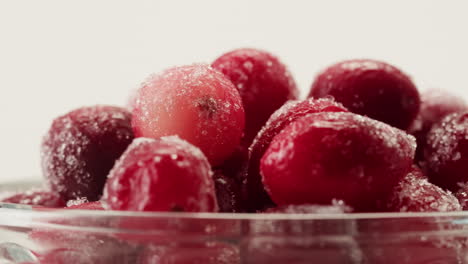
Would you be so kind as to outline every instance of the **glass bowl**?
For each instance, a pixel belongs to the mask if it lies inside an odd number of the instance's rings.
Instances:
[[[468,213],[390,213],[348,214],[266,214],[156,213],[47,209],[7,204],[1,204],[0,209],[0,264],[11,263],[71,264],[80,263],[197,264],[266,263],[270,264],[341,263],[406,263],[417,264],[468,263]],[[30,185],[2,185],[1,190]]]

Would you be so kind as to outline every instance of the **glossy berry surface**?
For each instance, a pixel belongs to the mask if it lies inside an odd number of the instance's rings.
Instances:
[[[426,144],[424,149],[425,167],[429,180],[437,185],[455,192],[459,190],[459,184],[463,184],[468,181],[468,151],[468,111],[451,114],[442,119],[440,122],[434,125],[428,134]]]
[[[414,165],[413,168],[400,182],[395,188],[389,198],[386,204],[386,210],[396,212],[439,212],[460,211],[461,207],[456,197],[450,192],[444,190],[428,181],[427,177],[424,176],[422,171]]]
[[[236,179],[225,175],[221,170],[215,170],[214,173],[213,178],[215,186],[216,194],[220,212],[240,212],[244,211],[242,202],[241,197],[241,192],[239,183]]]
[[[353,211],[351,207],[345,205],[344,203],[337,202],[330,205],[319,205],[311,204],[293,205],[281,206],[273,208],[267,209],[264,213],[269,213],[292,214],[331,214],[350,213]]]
[[[449,114],[468,110],[468,106],[464,100],[458,96],[450,94],[444,90],[436,89],[430,89],[421,93],[421,106],[419,114],[408,131],[415,136],[417,141],[417,148],[416,157],[418,161],[423,160],[423,151],[427,138],[427,133],[429,132],[433,125]]]
[[[91,201],[99,200],[107,176],[115,161],[124,151],[133,139],[133,134],[131,126],[131,114],[123,108],[110,106],[92,106],[80,108],[57,118],[53,122],[42,143],[42,168],[48,184],[53,192],[58,192],[64,201],[84,197]]]
[[[22,192],[14,193],[7,196],[1,198],[0,202],[9,203],[22,204],[34,206],[41,206],[45,207],[54,208],[64,207],[66,203],[57,193],[46,190],[40,189],[33,189]]]
[[[224,75],[207,65],[196,65],[184,66],[171,68],[157,75],[150,77],[140,88],[136,97],[136,102],[133,108],[133,115],[132,124],[136,137],[158,138],[164,136],[177,135],[201,149],[213,166],[221,164],[224,160],[230,156],[240,141],[244,128],[244,112],[240,96],[233,84]]]
[[[249,149],[250,154],[245,182],[245,194],[249,207],[250,211],[262,210],[268,207],[274,206],[273,202],[265,190],[261,179],[260,170],[260,160],[269,146],[274,137],[283,129],[292,122],[308,114],[322,112],[347,112],[346,108],[330,99],[327,98],[317,99],[310,98],[303,101],[289,101],[274,113],[269,119],[266,124],[258,134]]]
[[[295,121],[285,128],[275,137],[261,160],[261,172],[265,186],[274,202],[279,205],[300,204],[330,204],[333,199],[342,200],[357,211],[373,211],[376,207],[375,201],[390,192],[395,185],[407,174],[411,167],[416,146],[414,138],[400,130],[378,121],[352,113],[342,112],[323,112],[305,116]]]
[[[210,164],[199,149],[185,141],[175,136],[152,139],[143,138],[135,140],[116,163],[110,174],[105,188],[103,200],[113,210],[147,211],[206,212],[216,212],[218,209]]]
[[[243,144],[248,146],[273,112],[282,106],[286,101],[297,99],[298,95],[298,90],[294,81],[291,75],[284,64],[279,61],[275,56],[265,51],[254,49],[244,48],[246,49],[238,49],[224,54],[215,60],[212,64],[213,68],[220,71],[230,79],[236,87],[240,94],[245,111],[246,119],[245,134]]]
[[[408,76],[395,67],[386,63],[379,61],[364,59],[359,60],[351,60],[340,62],[329,67],[319,74],[312,85],[309,97],[322,98],[320,97],[332,96],[339,102],[343,104],[349,111],[369,117],[386,123],[401,129],[406,130],[417,116],[420,105],[420,101],[419,94],[416,87]]]

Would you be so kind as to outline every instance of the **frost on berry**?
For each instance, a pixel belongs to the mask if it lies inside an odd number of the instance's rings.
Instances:
[[[187,142],[175,136],[158,139],[137,138],[116,163],[109,176],[105,189],[103,200],[110,209],[117,210],[144,211],[158,211],[213,212],[218,210],[210,165],[201,150]]]
[[[265,190],[260,175],[260,161],[271,142],[276,135],[288,125],[299,118],[311,113],[326,112],[347,112],[346,108],[332,99],[326,98],[316,99],[310,98],[303,101],[289,101],[271,115],[268,121],[255,138],[249,149],[249,159],[245,182],[245,198],[250,211],[262,210],[269,207],[274,206],[273,202]]]
[[[131,114],[123,108],[110,106],[92,106],[77,109],[55,119],[42,142],[42,170],[52,191],[59,193],[64,200],[69,200],[84,197],[91,201],[97,201],[101,195],[107,175],[114,164],[133,139],[133,134],[131,126]]]
[[[59,194],[45,189],[34,188],[26,191],[13,193],[0,197],[0,202],[9,203],[22,204],[36,206],[40,206],[52,208],[57,208],[65,206],[65,201],[61,198]]]
[[[449,93],[440,89],[429,89],[421,93],[421,107],[418,115],[408,131],[416,137],[418,148],[417,146],[416,159],[419,161],[423,161],[423,150],[425,146],[428,132],[429,132],[433,125],[440,121],[444,117],[452,113],[468,110],[468,106],[464,100],[460,97]]]
[[[357,211],[375,211],[377,206],[376,202],[390,192],[395,185],[407,174],[411,167],[415,149],[415,139],[400,130],[378,121],[369,118],[346,112],[323,112],[305,116],[295,121],[285,128],[275,137],[265,153],[261,161],[261,172],[264,184],[274,202],[279,205],[298,204],[328,204],[334,199],[342,200]]]
[[[190,66],[173,67],[159,74],[153,75],[144,82],[138,91],[133,109],[132,125],[136,136],[141,137],[158,138],[165,136],[176,135],[200,148],[207,157],[213,166],[219,165],[230,156],[241,140],[244,128],[244,111],[239,93],[234,86],[224,75],[207,65],[200,64],[188,65]]]
[[[439,187],[429,182],[420,169],[415,166],[414,165],[412,171],[406,175],[394,189],[386,204],[386,210],[398,212],[438,212],[461,211],[461,206],[457,199],[450,191],[446,191]]]
[[[427,136],[427,140],[424,150],[424,164],[429,180],[441,187],[456,192],[459,188],[459,184],[463,184],[468,181],[468,152],[468,112],[459,112],[448,115],[432,127]]]
[[[268,52],[256,49],[245,48],[235,50],[224,54],[218,58],[212,63],[212,67],[221,72],[231,80],[239,92],[245,110],[246,118],[246,124],[243,144],[248,146],[272,113],[283,105],[286,101],[297,99],[299,93],[295,83],[291,75],[284,64],[283,64],[274,56]]]

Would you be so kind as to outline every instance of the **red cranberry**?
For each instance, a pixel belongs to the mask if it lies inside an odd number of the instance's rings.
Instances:
[[[404,130],[408,128],[418,113],[420,105],[420,98],[416,87],[408,76],[395,67],[386,63],[378,61],[365,59],[359,60],[351,60],[340,62],[329,67],[319,74],[312,85],[309,97],[317,97],[332,96],[352,112],[370,117]]]
[[[174,211],[197,212],[213,212],[218,211],[211,169],[207,159],[199,149],[174,135],[156,140],[143,138],[135,140],[117,162],[111,171],[105,189],[103,199],[112,210],[151,211]]]
[[[42,166],[44,174],[52,191],[59,193],[64,200],[69,200],[84,197],[91,201],[95,201],[99,199],[108,174],[115,161],[123,152],[133,139],[131,124],[131,114],[123,108],[110,106],[93,106],[78,109],[71,112],[54,120],[42,143]]]
[[[225,174],[220,170],[215,170],[213,177],[215,186],[216,194],[220,212],[240,212],[244,211],[243,208],[241,198],[240,187],[238,183],[234,178],[225,176]]]
[[[263,209],[274,206],[273,202],[265,190],[260,175],[260,160],[269,146],[274,137],[283,129],[292,122],[299,118],[311,113],[326,112],[346,112],[347,110],[340,104],[335,102],[330,98],[316,99],[310,98],[303,101],[289,101],[274,113],[269,119],[266,124],[255,138],[250,148],[250,157],[248,163],[248,167],[247,176],[245,180],[246,201],[248,201],[249,209],[251,211],[263,210]]]
[[[199,243],[191,245],[153,245],[147,246],[141,255],[138,263],[145,264],[152,264],[156,263],[167,264],[240,264],[240,258],[239,249],[233,245],[216,242],[208,242],[201,244]]]
[[[213,166],[219,165],[230,156],[240,141],[244,128],[244,112],[240,96],[233,84],[222,74],[206,65],[191,65],[171,68],[158,75],[153,76],[145,82],[138,92],[133,110],[133,118],[132,122],[136,137],[158,138],[164,136],[177,135],[198,147],[203,151]]]
[[[317,205],[313,204],[293,205],[289,205],[272,208],[266,210],[265,213],[273,213],[296,214],[331,214],[350,213],[353,211],[351,207],[347,206],[342,202],[335,202],[330,205]]]
[[[459,183],[464,183],[468,181],[468,153],[468,111],[451,114],[442,119],[439,123],[435,124],[429,132],[427,136],[427,140],[424,151],[425,162],[424,163],[430,181],[441,187],[446,188],[452,191],[457,191],[459,188]]]
[[[393,191],[384,208],[389,211],[402,212],[440,212],[457,211],[461,210],[460,204],[454,195],[429,182],[418,167],[413,166],[413,168],[400,182]]]
[[[310,114],[295,121],[285,128],[275,137],[261,160],[261,171],[266,188],[274,202],[279,205],[300,204],[328,204],[334,199],[342,200],[347,204],[359,211],[373,211],[376,207],[376,201],[390,192],[395,185],[407,174],[411,167],[416,146],[414,138],[400,130],[375,120],[362,116],[345,112],[321,112],[323,113]]]
[[[253,139],[272,113],[288,100],[297,99],[298,95],[298,90],[294,81],[286,66],[279,61],[275,56],[265,51],[245,48],[232,51],[222,55],[213,62],[212,66],[223,73],[233,82],[240,94],[245,111],[246,117],[246,123],[244,139],[244,145],[248,146]]]
[[[423,161],[423,150],[426,143],[428,133],[433,125],[449,114],[468,110],[468,107],[464,100],[457,96],[450,94],[445,91],[438,89],[431,89],[421,93],[421,108],[417,117],[408,131],[416,137],[417,143],[416,159],[419,161]]]
[[[36,206],[40,206],[52,208],[57,208],[65,206],[65,202],[58,193],[52,192],[47,190],[39,189],[31,189],[26,191],[22,192],[15,193],[6,197],[0,198],[0,202],[22,204]]]

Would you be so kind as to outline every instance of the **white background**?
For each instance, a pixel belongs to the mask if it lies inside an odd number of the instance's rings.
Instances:
[[[247,0],[225,1],[82,1],[4,1],[0,2],[0,182],[40,176],[39,149],[40,140],[53,118],[79,106],[97,104],[125,104],[129,93],[149,74],[170,66],[200,62],[210,62],[223,52],[240,47],[254,47],[267,49],[280,57],[290,68],[304,95],[318,70],[341,59],[366,57],[384,60],[398,66],[411,75],[419,88],[438,87],[452,91],[468,98],[468,1],[373,1],[252,1]]]

